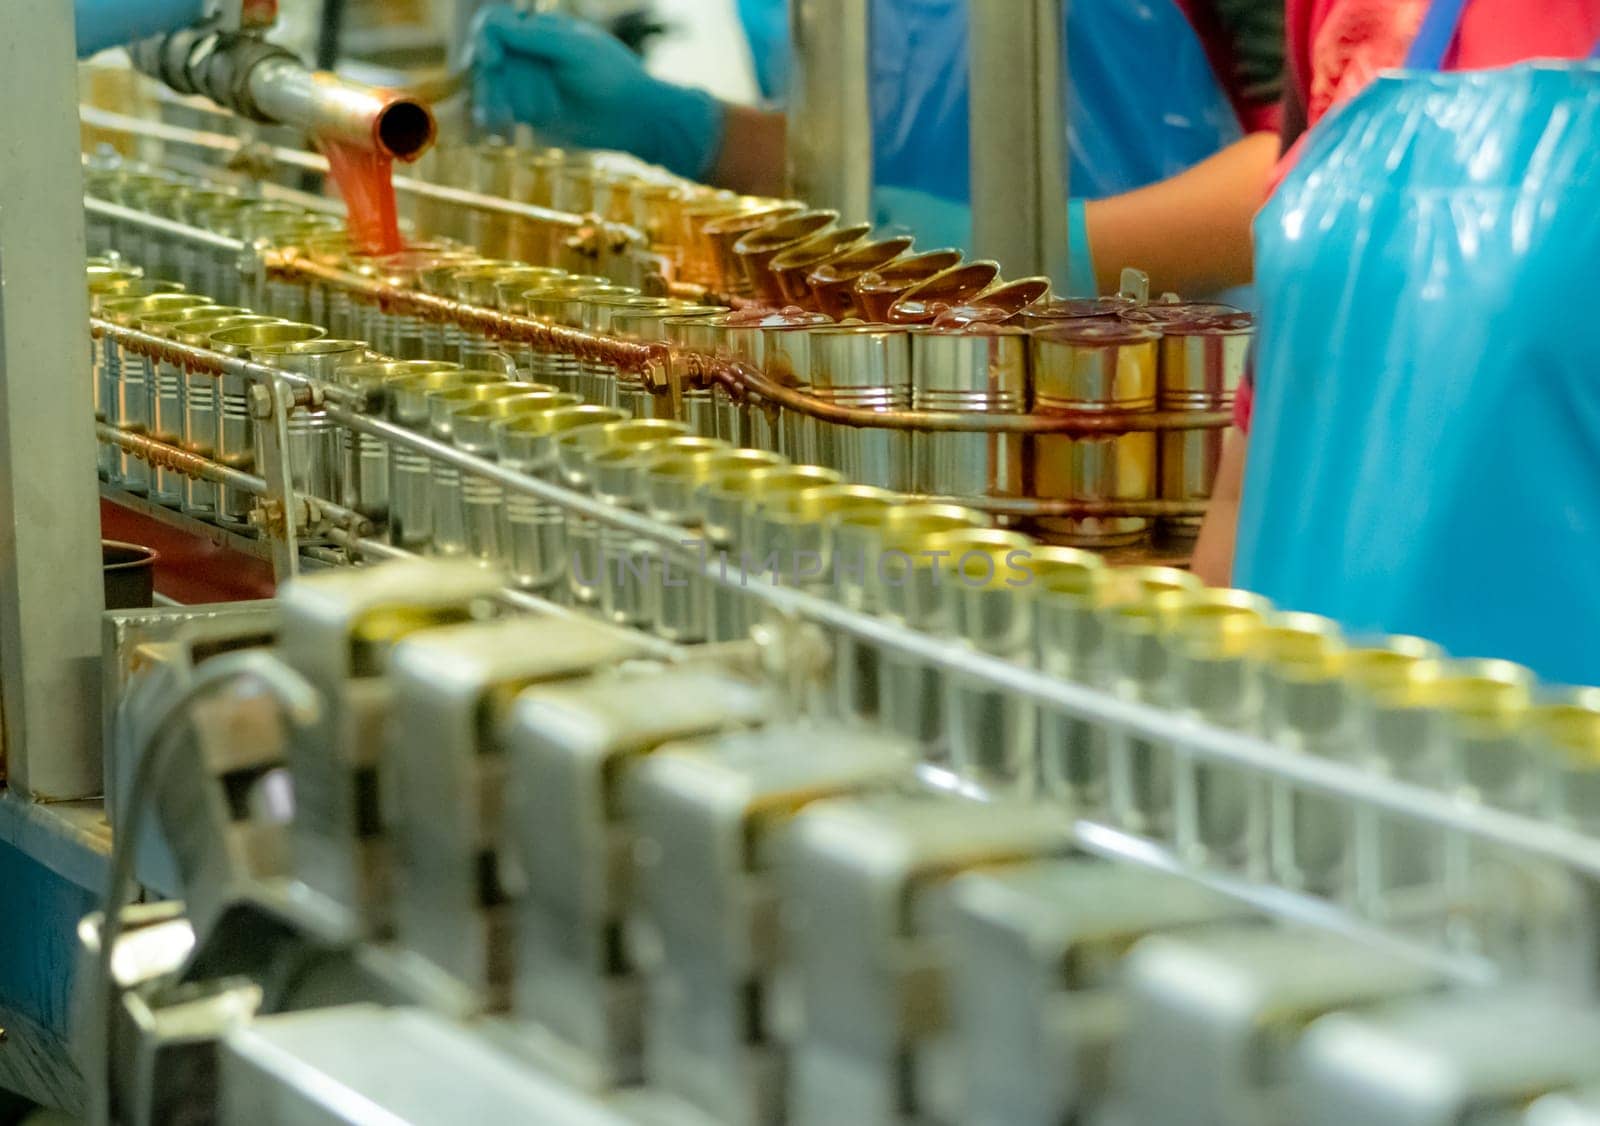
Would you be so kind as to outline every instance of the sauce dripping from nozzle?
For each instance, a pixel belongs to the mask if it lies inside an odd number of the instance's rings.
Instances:
[[[361,253],[372,255],[396,253],[403,249],[398,222],[398,212],[392,178],[392,160],[389,156],[328,137],[318,137],[315,144],[329,162],[330,175],[346,206],[348,227],[353,246]]]

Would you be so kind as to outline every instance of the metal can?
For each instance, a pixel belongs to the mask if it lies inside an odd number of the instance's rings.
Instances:
[[[1161,567],[1117,568],[1109,577],[1102,606],[1111,661],[1110,682],[1112,693],[1127,701],[1151,706],[1173,707],[1174,678],[1170,674],[1171,651],[1166,639],[1166,605],[1161,600],[1170,594],[1190,595],[1202,589],[1198,578],[1187,572]],[[1127,831],[1170,841],[1175,831],[1175,775],[1170,748],[1119,728],[1096,730],[1096,740],[1104,740],[1108,768],[1110,813],[1113,823]]]
[[[111,302],[164,294],[178,294],[186,292],[181,284],[144,278],[139,270],[129,267],[89,267],[86,272],[91,316],[100,316],[104,307]],[[121,351],[115,340],[106,335],[90,342],[92,388],[97,419],[106,420],[116,409],[120,376]],[[101,445],[97,458],[97,469],[108,480],[117,472],[120,455],[116,446]]]
[[[934,561],[932,600],[935,606],[936,632],[982,654],[1029,666],[1034,661],[1033,609],[1023,588],[1030,578],[1029,557],[1040,546],[1028,536],[992,529],[975,529],[931,535],[921,547]],[[992,793],[1032,797],[1039,782],[1037,757],[1038,710],[1031,702],[962,674],[946,674],[925,680],[953,770]]]
[[[539,592],[545,598],[566,599],[569,555],[566,512],[559,505],[518,494],[506,495],[507,566],[517,587]],[[499,460],[509,468],[553,483],[560,482],[557,442],[565,433],[624,420],[619,411],[582,403],[577,396],[562,391],[548,409],[522,411],[493,425]]]
[[[526,316],[528,312],[523,294],[541,287],[560,284],[572,276],[565,271],[552,267],[520,267],[506,269],[494,276],[492,283],[492,307],[511,315]],[[508,346],[521,377],[534,381],[544,381],[544,353],[535,349],[531,343],[522,342]]]
[[[339,477],[341,484],[340,504],[380,524],[387,523],[390,513],[391,460],[389,443],[376,436],[356,433],[340,426],[337,430]],[[440,361],[375,361],[340,365],[331,375],[339,385],[361,391],[377,404],[374,413],[388,415],[389,386],[414,376],[459,370],[457,365]]]
[[[1366,752],[1366,764],[1374,772],[1427,788],[1444,789],[1451,775],[1451,751],[1445,715],[1437,706],[1438,685],[1443,673],[1442,653],[1436,645],[1418,638],[1400,636],[1360,642],[1345,656],[1344,676],[1353,725],[1352,738],[1358,753]],[[1445,849],[1441,833],[1406,819],[1359,811],[1355,880],[1358,909],[1367,917],[1391,919],[1436,910],[1445,880]]]
[[[497,428],[501,422],[529,413],[540,413],[571,402],[571,397],[542,384],[506,384],[518,389],[515,393],[471,405],[459,411],[453,419],[453,441],[457,448],[490,461],[498,459]],[[488,566],[505,568],[510,557],[506,490],[496,482],[464,472],[461,476],[461,491],[465,522],[465,553]]]
[[[293,411],[286,421],[287,456],[294,490],[299,493],[340,503],[346,494],[339,430],[323,411],[306,409]],[[329,385],[337,384],[340,369],[362,361],[368,354],[366,343],[358,341],[318,339],[254,348],[251,356],[259,362],[312,378]]]
[[[952,506],[912,506],[924,509],[923,516],[898,522],[890,519],[883,547],[869,578],[876,590],[879,614],[913,630],[949,637],[951,606],[940,591],[949,578],[942,564],[949,555],[964,553],[970,546],[1003,546],[1010,550],[1025,550],[1032,542],[1026,537],[985,527],[982,514]],[[942,735],[941,688],[948,688],[937,670],[891,650],[881,654],[879,720],[885,729],[915,742],[929,758],[948,762],[949,745]],[[925,533],[914,529],[926,526],[936,529]],[[943,507],[951,510],[943,513],[934,510]]]
[[[1110,586],[1110,572],[1099,555],[1074,548],[1043,546],[1032,549],[1026,564],[1027,578],[1022,588],[1033,610],[1034,661],[1043,672],[1062,680],[1102,690],[1110,689],[1111,663],[1104,610]],[[1103,819],[1110,817],[1109,770],[1106,735],[1093,724],[1045,707],[1039,717],[1040,784],[1045,795],[1064,802],[1078,814]]]
[[[611,284],[605,278],[586,275],[569,275],[564,278],[552,281],[523,290],[516,299],[522,314],[547,324],[578,327],[578,318],[567,300],[573,295],[588,292],[611,293]],[[534,373],[541,382],[548,382],[567,392],[579,393],[582,376],[576,355],[569,352],[533,349]]]
[[[409,551],[419,552],[427,549],[433,541],[432,459],[427,455],[396,444],[389,452],[389,530],[391,542]],[[384,385],[389,420],[410,430],[428,433],[431,429],[431,396],[448,389],[506,383],[500,374],[439,367],[433,370],[397,375]]]
[[[999,263],[991,261],[975,261],[954,266],[915,285],[896,298],[884,318],[891,324],[906,325],[930,325],[942,312],[971,300],[994,284],[1000,273]]]
[[[182,447],[186,406],[185,373],[183,367],[171,359],[155,360],[152,366],[151,432],[158,440]],[[171,311],[152,313],[139,318],[138,327],[149,334],[174,339],[180,326],[192,322],[247,314],[248,310],[235,306],[200,304]],[[184,494],[185,478],[172,470],[156,469],[151,478],[151,498],[159,503],[175,507],[181,506]]]
[[[694,425],[683,408],[681,392],[672,378],[672,367],[669,359],[661,370],[650,372],[621,370],[616,371],[617,406],[636,419],[648,417],[678,419],[690,423],[692,431],[705,437],[714,437],[710,432]],[[668,323],[679,318],[698,318],[714,316],[727,312],[725,307],[673,301],[664,306],[613,308],[610,317],[610,333],[625,339],[646,342],[664,342],[668,340]]]
[[[1242,732],[1259,731],[1263,707],[1263,685],[1257,656],[1272,608],[1267,600],[1240,590],[1211,590],[1168,593],[1154,600],[1162,624],[1171,686],[1165,694],[1180,710],[1210,725]],[[1267,873],[1270,790],[1264,779],[1247,770],[1199,761],[1179,752],[1174,762],[1172,801],[1175,807],[1175,842],[1181,854],[1261,878]]]
[[[623,294],[615,296],[588,296],[583,299],[584,309],[581,319],[581,327],[595,335],[613,336],[613,315],[643,312],[663,315],[674,308],[677,303],[667,298],[642,296],[637,294]],[[619,388],[619,373],[617,365],[599,357],[580,359],[580,370],[585,378],[578,391],[589,401],[605,406],[616,407],[633,417],[645,417],[638,409],[639,402],[632,396],[627,404],[622,403]]]
[[[858,506],[845,509],[828,519],[831,544],[830,570],[838,602],[861,614],[882,613],[885,602],[880,575],[893,552],[901,551],[901,543],[941,533],[988,526],[989,518],[974,510],[952,505],[917,504],[894,506]],[[923,668],[917,663],[880,654],[877,649],[843,633],[835,638],[835,679],[832,706],[835,715],[848,722],[876,723],[880,717],[889,679],[915,680]]]
[[[775,218],[744,235],[735,245],[733,250],[756,298],[772,305],[782,305],[783,294],[771,267],[772,261],[781,253],[833,228],[839,217],[837,212],[829,210],[808,210],[796,214]]]
[[[1522,738],[1535,757],[1542,777],[1541,813],[1554,822],[1593,836],[1600,836],[1600,688],[1578,688],[1544,697],[1528,715],[1523,725]]]
[[[877,325],[821,327],[808,333],[810,394],[824,404],[890,414],[912,407],[913,367],[913,333]],[[850,480],[877,483],[900,492],[912,487],[912,434],[901,430],[837,425],[791,414],[818,462],[841,471]]]
[[[1030,341],[1022,330],[993,325],[920,332],[911,335],[913,386],[911,406],[917,410],[968,414],[1025,413],[1030,407]],[[1023,434],[917,433],[913,440],[913,487],[924,494],[1003,497],[1025,496],[1028,442]]]
[[[812,272],[825,263],[843,255],[862,242],[871,231],[870,224],[861,224],[823,231],[789,247],[774,256],[767,266],[775,286],[780,303],[810,309],[816,307],[809,279]]]
[[[686,435],[685,425],[667,420],[627,420],[571,431],[558,439],[558,459],[564,484],[577,491],[592,492],[596,456],[612,450],[643,450],[665,440]],[[595,607],[601,603],[603,584],[608,573],[614,573],[617,564],[625,563],[634,551],[634,537],[629,533],[575,515],[568,519],[569,562],[568,589],[574,605]]]
[[[686,530],[680,544],[689,551],[691,559],[680,568],[664,560],[660,582],[655,587],[648,617],[652,628],[660,637],[682,644],[698,643],[710,637],[714,588],[703,572],[714,549],[703,526],[705,500],[703,486],[725,473],[746,472],[784,465],[784,460],[774,452],[749,449],[713,448],[690,450],[676,443],[685,439],[664,443],[660,454],[651,457],[644,484],[644,509],[653,519],[682,525]]]
[[[856,284],[864,275],[885,269],[909,252],[915,241],[911,236],[899,236],[870,242],[857,242],[842,254],[818,264],[805,281],[810,300],[802,306],[840,321],[861,316],[862,311],[858,303],[855,290]]]
[[[704,231],[711,253],[711,289],[726,297],[750,297],[755,291],[736,249],[746,236],[778,220],[803,213],[806,209],[802,204],[782,201],[767,201],[731,215],[715,218],[706,224]]]
[[[186,451],[208,459],[218,459],[217,446],[220,429],[219,401],[219,377],[205,372],[186,371],[183,377],[184,411],[182,429],[182,445]],[[283,323],[273,318],[239,314],[196,319],[183,322],[174,329],[173,338],[179,343],[191,347],[211,349],[211,333],[229,328]],[[184,478],[181,509],[187,516],[216,521],[220,488],[216,483],[196,478]]]
[[[1254,322],[1247,314],[1169,321],[1161,324],[1158,408],[1165,412],[1208,412],[1231,411],[1248,362]],[[1202,501],[1210,499],[1221,457],[1224,431],[1216,428],[1164,432],[1161,437],[1161,498],[1170,501]],[[1180,517],[1166,522],[1169,529],[1191,535],[1198,533],[1199,517]]]
[[[1046,329],[1059,326],[1064,322],[1079,322],[1090,319],[1117,320],[1124,313],[1137,307],[1133,299],[1120,296],[1106,296],[1090,298],[1064,298],[1035,305],[1023,311],[1019,317],[1024,327],[1030,330]]]
[[[1346,646],[1336,622],[1303,612],[1273,614],[1260,637],[1256,656],[1261,668],[1263,695],[1261,734],[1290,751],[1353,764],[1357,761],[1344,678]],[[1282,885],[1329,898],[1353,892],[1354,814],[1348,803],[1307,793],[1285,782],[1273,785],[1270,842],[1272,875]]]
[[[962,252],[952,249],[942,249],[900,257],[883,267],[862,274],[856,281],[854,306],[857,314],[869,322],[886,323],[891,308],[900,297],[915,287],[947,270],[957,267],[963,260]]]
[[[109,350],[102,404],[97,404],[97,412],[118,428],[141,434],[151,433],[154,429],[155,361],[146,356],[130,353],[120,347]],[[100,308],[100,316],[122,327],[141,328],[145,316],[182,310],[209,304],[209,298],[181,293],[168,293],[106,301]],[[147,494],[153,482],[150,465],[130,453],[119,451],[107,477],[110,483],[137,494]]]
[[[430,508],[432,529],[431,552],[437,556],[451,557],[469,554],[472,512],[468,502],[466,480],[470,476],[454,465],[436,459],[431,465]],[[539,385],[489,381],[439,389],[429,394],[429,435],[439,441],[456,445],[455,424],[460,415],[476,406],[548,390]]]
[[[1542,780],[1535,759],[1519,736],[1523,722],[1535,696],[1533,674],[1522,666],[1503,660],[1471,660],[1447,663],[1438,685],[1439,703],[1451,716],[1453,760],[1449,785],[1463,797],[1514,812],[1531,813],[1537,808]]]
[[[1035,409],[1043,413],[1094,414],[1149,412],[1156,407],[1159,334],[1147,329],[1109,322],[1040,331],[1033,335],[1032,352]],[[1035,493],[1038,497],[1091,502],[1144,501],[1154,499],[1157,491],[1157,435],[1148,430],[1079,437],[1039,435],[1034,438]],[[1149,532],[1151,521],[1144,517],[1041,519],[1040,526],[1076,546],[1109,546],[1136,543]]]
[[[250,381],[241,376],[224,373],[217,381],[217,421],[216,458],[226,466],[252,472],[256,466],[256,421],[251,415],[249,397]],[[209,347],[235,357],[253,359],[255,349],[260,347],[323,338],[327,332],[318,326],[278,321],[273,323],[233,326],[212,332]],[[217,521],[236,530],[247,529],[255,498],[243,490],[225,486],[218,490]]]

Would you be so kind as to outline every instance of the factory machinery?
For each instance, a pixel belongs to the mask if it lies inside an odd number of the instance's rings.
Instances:
[[[84,107],[84,123],[126,150],[84,156],[92,373],[103,497],[271,564],[281,586],[271,602],[107,615],[105,786],[115,839],[108,910],[82,922],[77,1030],[92,1116],[121,1123],[515,1122],[768,1124],[1561,1124],[1600,1123],[1595,876],[1600,875],[1600,689],[1551,689],[1507,661],[1455,659],[1421,638],[1344,636],[1333,622],[1200,584],[1178,566],[1203,504],[1251,324],[1233,309],[1157,299],[1052,300],[1048,280],[1001,281],[998,266],[883,238],[794,201],[741,199],[585,157],[503,144],[445,150],[397,185],[411,221],[402,252],[361,254],[334,215],[265,173],[325,168],[314,154],[265,146],[224,117],[202,130],[164,120]]]

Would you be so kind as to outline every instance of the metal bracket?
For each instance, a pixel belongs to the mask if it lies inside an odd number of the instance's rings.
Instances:
[[[309,517],[306,507],[296,495],[288,452],[287,418],[296,406],[294,390],[283,380],[274,377],[270,382],[254,384],[250,390],[250,412],[256,423],[256,441],[259,466],[268,491],[252,513],[251,521],[270,542],[275,579],[281,583],[299,572],[299,539]]]

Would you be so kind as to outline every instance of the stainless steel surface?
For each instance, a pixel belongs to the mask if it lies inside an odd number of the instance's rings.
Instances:
[[[870,25],[869,6],[864,0],[799,0],[790,6],[790,31],[796,65],[790,82],[788,118],[789,187],[794,195],[819,207],[833,208],[849,223],[872,218],[873,156],[869,78]]]
[[[970,10],[971,114],[971,180],[974,222],[973,251],[1004,263],[1013,276],[1040,275],[1048,277],[1060,294],[1068,292],[1068,200],[1066,43],[1065,0],[974,0]]]
[[[0,178],[0,522],[7,530],[7,579],[0,594],[0,687],[9,785],[33,800],[80,798],[98,793],[101,785],[97,695],[101,588],[92,393],[84,336],[87,313],[83,269],[85,243],[77,128],[72,11],[50,0],[21,0],[8,6],[0,62],[0,142],[7,170]]]

